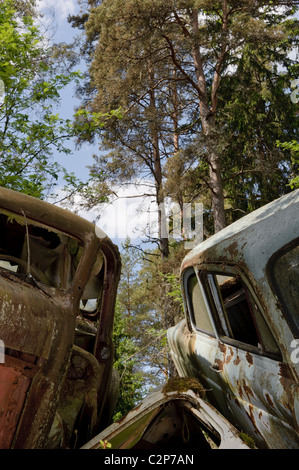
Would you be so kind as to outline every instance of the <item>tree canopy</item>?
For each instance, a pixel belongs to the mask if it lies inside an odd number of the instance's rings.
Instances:
[[[56,72],[56,68],[53,60],[51,49],[47,46],[36,25],[32,10],[33,6],[32,2],[19,4],[9,0],[4,0],[0,5],[0,78],[2,86],[2,97],[0,105],[0,185],[27,193],[37,197],[44,197],[48,195],[58,178],[60,173],[64,174],[70,183],[73,175],[67,175],[58,163],[52,158],[54,150],[59,152],[70,153],[65,141],[74,135],[72,120],[62,120],[54,110],[60,99],[60,93],[67,85],[78,77],[78,73],[72,72],[64,74]]]
[[[298,138],[296,107],[290,99],[290,85],[298,72],[298,65],[291,53],[298,43],[298,21],[295,17],[298,2],[275,1],[271,2],[241,1],[150,0],[146,1],[113,0],[89,3],[91,7],[81,17],[71,18],[73,25],[83,27],[87,36],[83,48],[89,67],[89,74],[85,89],[84,107],[98,112],[123,107],[123,119],[113,121],[103,130],[100,141],[101,156],[96,156],[93,171],[112,183],[131,180],[139,176],[152,176],[158,207],[169,196],[178,202],[200,199],[204,201],[211,231],[217,231],[236,218],[290,189],[288,185],[294,168],[290,153],[276,146],[276,142],[287,135],[290,140]],[[167,248],[161,239],[161,253],[167,256]],[[238,207],[238,201],[246,199],[245,203]]]

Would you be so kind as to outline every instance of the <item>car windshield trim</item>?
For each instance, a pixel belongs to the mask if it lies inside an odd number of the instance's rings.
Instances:
[[[299,338],[299,317],[297,323],[297,325],[293,315],[290,310],[288,302],[286,297],[280,288],[278,280],[275,274],[275,268],[278,261],[284,256],[294,249],[299,247],[299,237],[290,242],[276,252],[270,259],[267,265],[267,274],[271,288],[274,294],[278,299],[287,323],[296,338]]]

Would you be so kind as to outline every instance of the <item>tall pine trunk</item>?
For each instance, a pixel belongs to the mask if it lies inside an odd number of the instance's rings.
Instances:
[[[158,208],[158,220],[159,242],[159,246],[162,259],[169,257],[169,248],[168,231],[165,207],[165,198],[163,189],[162,172],[161,160],[159,144],[159,125],[157,121],[158,116],[154,86],[151,86],[149,93],[150,99],[150,113],[151,117],[150,130],[150,136],[152,144],[153,156],[153,162],[156,196],[156,201]],[[150,65],[149,70],[150,83],[154,84],[154,72]]]
[[[203,133],[206,138],[208,154],[207,159],[209,166],[209,186],[211,193],[212,210],[214,221],[214,230],[217,232],[226,226],[226,219],[224,205],[224,198],[223,185],[221,171],[221,162],[220,157],[215,150],[216,146],[214,140],[216,127],[217,89],[220,77],[220,67],[216,69],[213,83],[211,101],[211,108],[209,105],[209,98],[200,49],[200,46],[194,38],[193,49],[193,58],[197,80],[197,89],[199,100],[200,115]],[[193,10],[190,16],[191,25],[194,36],[196,39],[196,34],[199,28],[198,17],[198,10]]]

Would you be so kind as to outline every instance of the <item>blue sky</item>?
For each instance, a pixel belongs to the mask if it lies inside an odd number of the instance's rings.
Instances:
[[[157,215],[155,205],[148,197],[146,201],[139,195],[150,192],[148,186],[130,184],[126,187],[117,188],[118,199],[114,198],[111,203],[101,205],[88,212],[83,210],[77,211],[81,216],[95,222],[100,213],[102,217],[97,224],[115,243],[120,244],[128,237],[139,240],[141,232],[147,224],[152,226],[151,234],[156,234],[155,229]],[[70,44],[75,36],[81,32],[71,27],[67,20],[68,15],[78,13],[79,7],[76,0],[38,0],[39,7],[44,16],[42,29],[46,29],[48,35],[53,43],[65,42]],[[87,180],[89,175],[88,165],[93,163],[92,155],[98,151],[98,147],[87,144],[78,149],[75,145],[68,144],[72,151],[71,155],[54,154],[55,159],[70,172],[74,172],[81,180]],[[80,104],[79,100],[74,96],[75,92],[74,86],[69,86],[62,91],[61,98],[61,105],[56,111],[64,118],[72,118],[75,107]],[[75,196],[75,203],[66,207],[71,211],[76,210],[81,197]],[[75,69],[84,70],[84,62]]]
[[[80,32],[71,27],[67,20],[68,14],[75,14],[79,9],[76,0],[38,0],[38,5],[40,10],[43,14],[42,25],[41,30],[46,29],[48,35],[53,43],[57,43],[61,42],[72,43],[74,36]],[[79,149],[70,143],[69,146],[73,152],[69,155],[57,154],[53,155],[55,159],[70,172],[74,172],[81,180],[87,180],[89,172],[86,166],[92,164],[92,155],[97,148],[93,149],[91,145],[85,145]],[[80,104],[79,100],[74,96],[75,92],[74,85],[71,85],[62,90],[61,97],[61,104],[57,110],[60,116],[64,118],[72,118],[75,107]],[[84,67],[83,62],[75,68],[82,71]]]
[[[155,206],[149,199],[145,200],[137,196],[144,192],[148,193],[148,187],[130,185],[126,188],[118,188],[120,197],[117,203],[96,208],[91,213],[83,212],[78,212],[84,217],[90,220],[94,221],[97,216],[104,211],[99,226],[114,240],[123,240],[127,234],[133,239],[133,221],[137,226],[141,220],[146,225],[149,221],[149,217],[153,218],[149,211],[153,214],[155,210]],[[79,30],[76,30],[71,27],[67,20],[68,15],[76,14],[80,10],[77,0],[37,0],[40,9],[44,15],[44,24],[49,27],[49,35],[55,43],[62,42],[71,43],[75,35],[80,34]],[[87,166],[93,163],[92,155],[98,152],[98,148],[87,144],[79,149],[70,144],[72,154],[64,156],[60,154],[54,155],[55,159],[70,172],[74,172],[81,180],[88,180],[89,172]],[[74,86],[68,86],[62,93],[61,105],[57,111],[63,118],[72,118],[75,107],[81,103],[74,97],[75,91]],[[83,62],[78,68],[84,70]],[[123,204],[127,196],[131,197]],[[54,14],[54,22],[51,21]],[[128,228],[127,232],[122,229]],[[68,209],[73,210],[73,206]],[[131,198],[135,195],[135,199]]]

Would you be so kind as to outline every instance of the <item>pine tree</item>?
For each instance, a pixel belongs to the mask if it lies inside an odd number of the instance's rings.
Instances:
[[[88,50],[90,63],[90,81],[86,89],[91,95],[87,98],[88,106],[98,111],[122,106],[125,111],[125,119],[103,134],[102,149],[115,148],[111,155],[97,160],[95,166],[102,172],[106,166],[105,178],[112,174],[116,177],[128,179],[149,171],[154,179],[157,204],[164,202],[167,187],[178,201],[183,201],[186,186],[201,187],[201,197],[205,188],[209,191],[210,213],[214,220],[214,232],[226,226],[226,210],[231,208],[224,201],[231,193],[231,180],[244,166],[240,158],[236,167],[231,165],[232,174],[226,174],[229,167],[225,161],[230,141],[234,136],[232,132],[226,133],[227,127],[223,117],[228,113],[228,119],[234,118],[225,105],[225,100],[237,103],[235,93],[240,78],[246,84],[246,77],[240,73],[240,66],[248,51],[268,67],[268,71],[272,78],[282,73],[278,69],[296,41],[296,20],[291,20],[299,3],[281,1],[263,2],[251,0],[242,1],[174,0],[114,0],[97,3],[86,18],[86,12],[81,19],[91,46]],[[182,155],[188,143],[199,146],[188,173],[188,157]],[[255,93],[263,95],[263,84],[257,91],[253,82],[247,96],[251,99]],[[260,62],[251,60],[252,70],[259,72]],[[250,112],[244,107],[239,110],[245,119],[250,118]],[[288,76],[296,74],[294,66],[289,64]],[[172,180],[183,173],[176,186]],[[269,134],[272,124],[264,120],[263,125],[268,126]],[[180,147],[178,137],[186,139]],[[261,127],[256,119],[255,126]],[[253,159],[250,153],[247,160]]]

